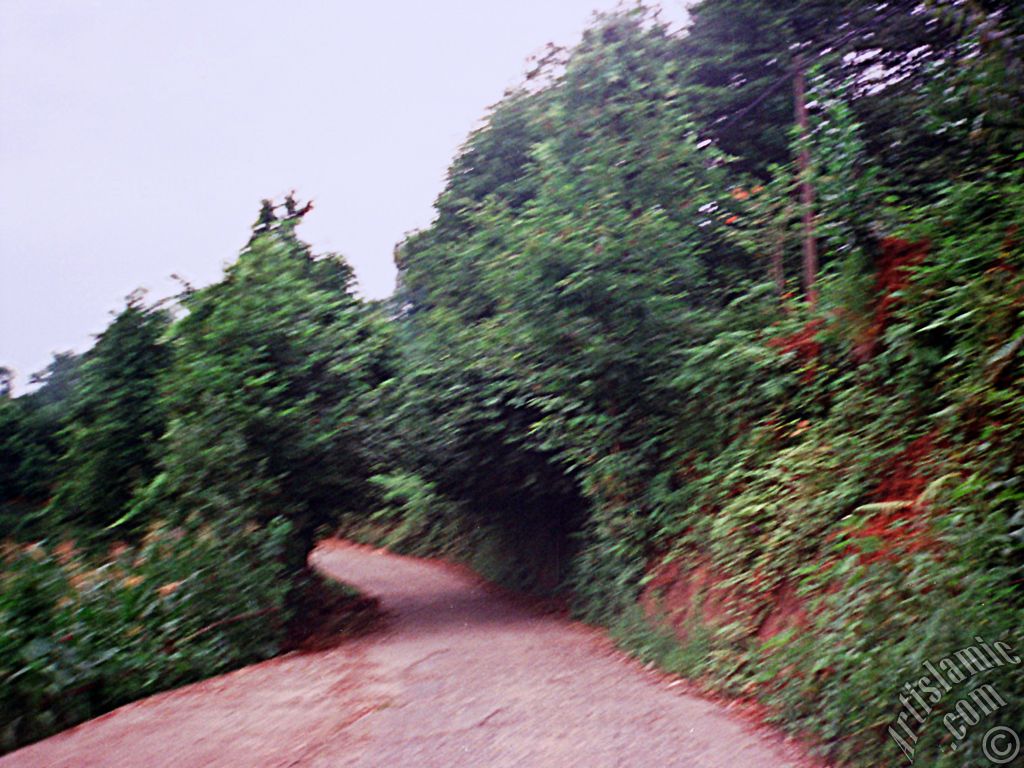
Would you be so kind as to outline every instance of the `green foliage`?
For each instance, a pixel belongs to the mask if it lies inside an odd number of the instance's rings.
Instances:
[[[90,528],[101,528],[121,518],[134,494],[151,480],[155,473],[158,456],[157,443],[165,428],[165,412],[158,392],[158,379],[170,365],[170,351],[162,340],[171,320],[166,311],[144,307],[140,295],[132,295],[125,308],[99,337],[95,346],[85,356],[69,399],[67,423],[61,440],[66,450],[61,460],[60,474],[50,507],[50,518]]]
[[[41,533],[47,517],[41,512],[51,494],[59,472],[59,462],[63,451],[62,431],[67,419],[71,396],[77,383],[82,358],[69,352],[56,354],[48,367],[31,378],[32,383],[42,385],[35,391],[17,398],[0,397],[0,536],[25,536]]]
[[[462,512],[457,505],[439,494],[434,483],[428,482],[416,475],[405,473],[395,473],[386,475],[374,475],[369,479],[379,493],[383,506],[370,515],[360,514],[353,516],[356,527],[347,533],[355,536],[376,541],[394,550],[414,555],[426,556],[451,553],[466,542],[460,541],[464,526]]]
[[[366,426],[359,402],[387,375],[386,339],[379,316],[351,295],[352,270],[337,256],[315,257],[294,234],[294,218],[268,226],[263,223],[237,261],[228,267],[223,281],[183,297],[186,314],[172,328],[169,342],[174,352],[174,364],[163,383],[170,420],[162,444],[158,475],[135,499],[132,514],[158,513],[183,519],[197,519],[230,529],[250,522],[261,525],[278,516],[286,517],[293,527],[286,563],[296,572],[303,570],[318,527],[336,522],[342,513],[366,508],[369,473],[363,447]]]
[[[531,530],[537,543],[569,534],[567,584],[579,616],[610,626],[623,644],[643,657],[721,689],[766,700],[798,731],[815,733],[831,756],[856,765],[888,764],[896,750],[885,731],[903,683],[917,678],[922,654],[950,654],[977,632],[1018,643],[1011,617],[1019,612],[1021,412],[1020,178],[1008,156],[986,150],[951,123],[936,89],[952,87],[964,53],[964,31],[913,3],[706,3],[697,4],[689,36],[674,39],[640,8],[601,18],[543,88],[512,95],[470,139],[438,204],[438,221],[400,247],[396,339],[401,355],[397,376],[377,393],[382,432],[376,454],[389,478],[377,480],[389,500],[377,518],[404,548],[421,539],[449,555],[443,540],[470,542],[465,559],[504,549],[510,529]],[[821,302],[812,314],[793,293],[801,236],[794,190],[791,83],[769,92],[752,113],[743,108],[791,69],[794,51],[802,53],[812,86],[811,176],[818,199],[815,222],[822,255]],[[653,572],[666,559],[709,569],[729,606],[687,627],[685,644],[637,607]],[[978,751],[979,728],[955,756],[931,743],[921,753],[940,766]],[[799,604],[805,624],[768,632],[784,597]],[[998,689],[1018,703],[1024,695],[1015,672]]]
[[[54,546],[43,542],[23,547],[7,547],[0,572],[0,750],[4,751],[48,735],[135,699],[274,655],[281,648],[287,616],[284,599],[287,588],[279,558],[290,533],[286,522],[276,521],[264,531],[245,531],[224,539],[208,528],[193,532],[163,527],[152,528],[138,547],[113,549],[108,560],[97,565],[81,557],[70,542]]]
[[[687,639],[681,643],[679,637],[672,628],[651,620],[639,605],[634,603],[623,610],[608,627],[612,638],[619,646],[645,663],[654,665],[671,674],[697,679],[706,671],[713,644],[713,637],[706,627],[695,621],[688,629]]]
[[[101,537],[148,532],[136,548],[119,550],[98,567],[66,546],[13,545],[3,567],[0,603],[0,738],[5,749],[36,739],[136,698],[278,653],[286,632],[297,637],[292,611],[303,611],[305,624],[318,624],[324,596],[307,576],[305,559],[319,529],[348,513],[366,510],[372,497],[365,403],[392,368],[387,326],[381,310],[352,296],[352,271],[338,256],[315,257],[293,232],[301,213],[289,198],[287,218],[279,220],[267,204],[250,243],[219,284],[183,295],[177,321],[164,310],[146,308],[134,295],[78,366],[75,358],[60,355],[41,378],[43,388],[21,399],[1,398],[4,528],[20,537],[63,530],[83,547],[98,548]],[[53,490],[46,514],[33,511]]]
[[[768,701],[785,714],[787,726],[814,730],[829,744],[829,755],[843,764],[864,765],[868,754],[875,764],[897,763],[905,758],[887,732],[900,710],[899,695],[929,672],[923,665],[929,661],[934,665],[963,648],[978,645],[978,637],[989,643],[1007,642],[1015,651],[1021,647],[1019,594],[1011,587],[1020,570],[1004,564],[991,567],[991,547],[1012,544],[1005,517],[992,513],[986,500],[952,493],[942,500],[952,506],[938,523],[944,557],[923,551],[894,561],[862,561],[862,553],[870,549],[867,541],[849,538],[837,540],[831,566],[809,576],[807,586],[818,594],[812,631],[770,651],[766,668],[787,676],[768,685],[763,652],[751,654],[749,671],[740,678],[760,683]],[[914,758],[936,766],[961,766],[965,760],[983,760],[982,738],[989,727],[999,724],[1018,730],[1024,723],[1024,675],[1013,665],[991,669],[956,686],[939,701],[921,730]],[[978,685],[991,684],[1009,706],[970,730],[954,752],[941,717]],[[865,697],[864,691],[880,692]]]
[[[936,100],[927,87],[955,72],[959,64],[958,45],[962,35],[936,6],[960,4],[852,0],[764,2],[760,0],[701,0],[689,10],[694,21],[688,35],[679,41],[679,60],[686,62],[685,93],[703,133],[734,158],[734,167],[766,179],[770,165],[786,163],[791,157],[786,140],[793,122],[792,71],[797,67],[817,67],[827,94],[847,87],[855,115],[869,128],[866,136],[878,161],[919,183],[933,173],[946,173],[949,162],[964,150],[964,137],[948,130],[948,122],[908,119],[909,114],[931,114]]]
[[[607,625],[633,653],[721,690],[762,699],[794,730],[817,735],[824,753],[848,765],[886,765],[901,757],[886,731],[905,683],[919,679],[922,662],[949,655],[980,636],[1019,648],[1024,560],[1024,331],[1024,181],[1019,129],[1020,13],[1002,4],[851,0],[838,3],[702,0],[687,34],[673,35],[642,5],[600,17],[562,62],[553,54],[524,87],[508,93],[455,159],[432,226],[409,237],[396,251],[400,286],[390,307],[367,305],[352,295],[352,271],[336,256],[315,257],[293,230],[308,208],[265,201],[251,241],[218,284],[183,295],[177,321],[132,303],[98,341],[66,394],[56,360],[49,383],[30,399],[1,397],[3,503],[45,500],[53,483],[53,456],[64,455],[56,508],[98,525],[171,520],[189,530],[182,542],[272,538],[283,549],[262,565],[294,579],[323,526],[408,552],[460,558],[494,580],[539,591],[569,589],[578,616]],[[19,704],[40,720],[17,721],[17,740],[80,716],[49,710],[66,678],[93,691],[93,678],[55,651],[51,635],[96,614],[117,632],[121,604],[159,618],[164,606],[110,583],[88,600],[47,557],[12,565],[10,612]],[[803,232],[793,156],[809,152],[821,301],[808,308],[796,287]],[[687,607],[650,602],[653,580],[667,562],[707,573],[709,586]],[[945,767],[980,758],[980,726],[954,751],[934,722],[918,746],[924,763]],[[143,648],[125,683],[132,692],[175,653],[104,634],[88,648]],[[999,721],[1020,729],[1024,678],[1013,668],[990,680],[1009,702]],[[809,76],[810,135],[793,130],[791,78],[797,68]],[[209,553],[197,544],[195,553],[177,552],[152,584],[176,579]],[[239,659],[263,654],[240,637],[226,640]],[[225,577],[248,595],[245,574]],[[279,598],[256,593],[253,610]],[[67,422],[53,403],[71,403]]]

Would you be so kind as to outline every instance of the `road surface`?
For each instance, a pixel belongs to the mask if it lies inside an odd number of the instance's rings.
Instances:
[[[295,653],[140,701],[0,759],[0,768],[118,768],[247,768],[278,767],[453,768],[459,766],[585,768],[795,768],[813,765],[796,747],[734,715],[721,705],[694,696],[618,654],[601,632],[502,594],[463,569],[442,563],[397,556],[334,540],[320,546],[312,560],[323,572],[378,597],[389,617],[379,630],[326,651]]]

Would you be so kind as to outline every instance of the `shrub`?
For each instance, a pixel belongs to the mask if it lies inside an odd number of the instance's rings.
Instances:
[[[241,531],[229,538],[204,529],[192,531],[155,526],[138,547],[115,546],[103,564],[88,562],[69,541],[55,545],[43,541],[26,547],[8,545],[0,572],[0,749],[5,751],[44,737],[137,698],[270,657],[281,649],[286,621],[284,599],[289,583],[281,577],[280,557],[288,525],[277,520],[267,528]]]

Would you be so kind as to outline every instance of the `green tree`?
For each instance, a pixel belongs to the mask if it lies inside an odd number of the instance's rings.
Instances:
[[[249,243],[218,283],[183,296],[184,315],[173,327],[170,338],[175,354],[174,365],[164,382],[170,420],[162,451],[159,474],[137,501],[138,512],[156,505],[169,515],[218,526],[262,525],[281,515],[293,524],[287,564],[294,571],[302,571],[318,527],[336,520],[339,513],[365,508],[369,470],[363,448],[366,424],[359,401],[388,375],[386,334],[381,331],[383,320],[352,293],[352,269],[336,255],[315,256],[294,234],[297,216],[280,220],[263,215]]]
[[[406,311],[400,335],[408,366],[391,420],[406,445],[404,461],[437,482],[439,490],[489,522],[532,531],[532,542],[582,526],[583,496],[596,511],[587,546],[597,560],[627,551],[637,566],[637,538],[618,537],[600,522],[623,510],[626,487],[645,483],[664,437],[653,429],[656,419],[679,416],[664,386],[682,343],[703,337],[707,317],[743,292],[747,273],[763,278],[745,250],[727,239],[731,183],[719,153],[701,146],[677,82],[676,41],[643,9],[602,18],[570,55],[564,71],[541,93],[511,96],[509,105],[534,132],[512,140],[533,142],[511,174],[460,158],[442,201],[463,200],[455,221],[440,214],[436,226],[411,238],[399,249],[400,283],[399,307]],[[470,147],[500,143],[510,123],[499,104],[487,126],[471,138]]]
[[[513,94],[470,140],[440,201],[436,223],[399,247],[400,288],[394,308],[402,368],[379,394],[381,483],[391,494],[380,515],[398,534],[467,538],[474,554],[518,533],[525,546],[510,552],[521,566],[569,528],[573,603],[583,616],[615,626],[644,655],[664,654],[674,671],[708,676],[733,690],[757,691],[828,740],[836,756],[866,765],[889,764],[894,748],[878,738],[892,681],[911,679],[923,648],[939,659],[975,626],[1012,638],[1019,610],[1020,542],[1020,253],[1019,175],[997,171],[1013,159],[953,123],[991,111],[970,102],[997,85],[984,79],[993,58],[971,65],[981,35],[923,12],[938,3],[704,1],[687,36],[672,36],[641,8],[600,18],[544,88]],[[702,620],[698,595],[687,620],[688,654],[647,630],[636,599],[660,563],[719,576],[726,621]],[[808,148],[816,194],[814,236],[823,254],[818,307],[786,296],[802,229],[793,156]],[[809,627],[764,644],[765,616],[789,589],[808,596]],[[801,53],[812,106],[806,137],[795,138],[792,83]],[[960,760],[936,741],[920,749],[942,765]],[[522,574],[489,572],[523,585]],[[452,511],[430,515],[432,502]]]
[[[62,437],[64,445],[60,474],[51,508],[58,517],[73,523],[91,527],[108,525],[123,516],[134,493],[149,482],[155,474],[158,441],[164,430],[166,419],[158,388],[159,377],[170,365],[170,351],[163,339],[171,318],[164,309],[145,307],[140,292],[129,297],[126,306],[98,338],[94,347],[85,355],[69,405],[68,420]]]
[[[62,430],[67,420],[70,401],[78,379],[81,357],[70,352],[56,353],[46,369],[33,375],[30,382],[41,385],[33,391],[17,397],[0,397],[0,535],[32,535],[44,520],[41,511],[50,498],[59,473],[59,465],[62,452]]]
[[[966,3],[860,0],[824,1],[702,0],[691,8],[692,27],[679,44],[679,58],[686,63],[685,92],[701,131],[735,159],[734,166],[766,178],[767,167],[790,160],[789,133],[794,121],[794,79],[798,71],[818,68],[826,94],[845,88],[858,120],[866,126],[865,137],[871,152],[910,194],[927,194],[924,184],[945,178],[951,170],[968,168],[993,147],[978,147],[979,140],[1021,135],[1019,118],[1021,53],[1020,11],[1005,1]]]

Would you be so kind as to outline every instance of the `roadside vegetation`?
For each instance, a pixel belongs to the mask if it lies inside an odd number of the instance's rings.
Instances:
[[[32,394],[0,400],[0,518],[7,538],[2,606],[5,747],[22,743],[138,695],[274,653],[308,592],[307,556],[319,532],[334,531],[406,552],[462,558],[489,578],[523,589],[566,594],[579,618],[607,626],[625,647],[713,690],[759,701],[770,716],[842,766],[893,765],[908,759],[942,768],[983,762],[983,735],[997,723],[1024,734],[1024,665],[992,664],[943,691],[926,722],[890,734],[924,668],[967,648],[1002,643],[1024,657],[1024,495],[1020,472],[1024,446],[1024,17],[1014,4],[992,3],[701,1],[688,32],[671,33],[642,6],[599,17],[573,50],[552,49],[472,134],[453,163],[432,224],[398,246],[399,285],[389,303],[363,302],[352,293],[352,273],[340,256],[315,256],[294,232],[305,212],[293,198],[263,205],[250,242],[219,282],[156,308],[134,296],[89,353],[57,356]],[[943,714],[984,684],[1005,703],[962,733],[943,724]],[[264,613],[274,621],[221,620]]]

